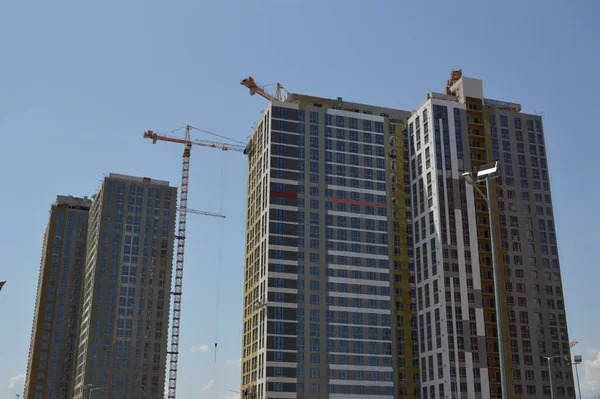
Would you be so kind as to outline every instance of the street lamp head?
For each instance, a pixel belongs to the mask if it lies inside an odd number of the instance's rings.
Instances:
[[[462,174],[463,179],[470,185],[474,185],[476,184],[476,180],[472,173],[468,172],[466,172]]]
[[[491,167],[481,170],[477,173],[477,179],[478,181],[482,181],[485,179],[490,178],[490,179],[498,177],[500,172],[499,163],[500,162],[496,161],[493,167]]]

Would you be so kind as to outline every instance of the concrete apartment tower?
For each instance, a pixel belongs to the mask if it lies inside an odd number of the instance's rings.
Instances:
[[[81,310],[81,289],[83,285],[83,267],[85,263],[85,254],[88,213],[92,203],[91,199],[68,196],[57,196],[56,202],[51,206],[49,219],[44,238],[29,356],[25,385],[24,399],[71,399],[75,367],[77,334],[80,319],[79,314]]]
[[[405,184],[408,178],[407,139],[404,133],[409,112],[291,93],[283,102],[271,101],[253,131],[249,148],[242,370],[241,388],[246,398],[373,398],[416,397],[418,378],[417,330],[410,284],[410,210],[410,187]]]
[[[461,71],[454,71],[444,94],[430,93],[413,112],[409,122],[414,258],[416,275],[421,397],[425,399],[446,398],[500,398],[501,391],[489,221],[486,202],[460,177],[463,172],[475,171],[496,161],[501,164],[501,176],[492,184],[499,267],[501,271],[503,335],[507,358],[509,398],[537,398],[550,396],[550,377],[545,356],[558,356],[552,364],[554,397],[575,396],[571,366],[564,361],[570,354],[543,129],[541,116],[521,113],[521,105],[484,98],[482,80],[463,77]]]
[[[105,396],[114,399],[156,399],[164,397],[165,371],[168,333],[177,191],[166,182],[147,178],[109,174],[96,194],[90,211],[82,311],[74,389],[76,399],[87,399],[88,391],[95,389],[102,390]]]

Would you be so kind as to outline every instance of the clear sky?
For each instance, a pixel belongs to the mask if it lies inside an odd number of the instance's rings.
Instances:
[[[170,143],[153,144],[141,136],[146,129],[164,132],[189,124],[244,141],[267,101],[249,96],[238,80],[251,74],[262,83],[280,82],[290,91],[411,110],[430,91],[442,92],[451,69],[462,68],[466,76],[483,79],[485,94],[491,98],[521,103],[525,112],[543,112],[571,338],[581,341],[575,350],[588,360],[581,386],[588,395],[600,395],[600,318],[597,306],[600,270],[594,248],[600,241],[598,204],[600,200],[596,157],[600,143],[596,118],[600,103],[599,1],[548,1],[446,2],[249,0],[245,1],[42,1],[20,0],[0,3],[0,166],[2,181],[0,200],[0,280],[9,280],[0,294],[0,399],[21,393],[26,367],[42,243],[49,207],[57,194],[93,195],[103,174],[112,172],[165,179],[179,186],[181,147]],[[184,292],[179,383],[179,398],[233,399],[239,386],[246,168],[246,156],[195,147],[192,157],[190,207],[225,213],[226,221],[193,215],[189,220]],[[213,348],[216,335],[220,346],[215,362]],[[217,311],[217,287],[220,287],[220,305]]]

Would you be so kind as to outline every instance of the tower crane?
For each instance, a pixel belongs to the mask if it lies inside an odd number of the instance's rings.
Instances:
[[[276,92],[274,96],[267,92],[265,88],[271,85],[259,86],[251,75],[247,78],[241,80],[240,84],[248,88],[251,95],[259,94],[261,96],[271,101],[276,100],[281,102],[281,90],[288,91],[279,83],[275,83],[276,87]]]
[[[154,145],[158,141],[163,141],[184,144],[181,184],[179,198],[178,232],[176,237],[177,241],[175,281],[174,291],[170,294],[174,296],[173,303],[171,342],[170,351],[166,352],[170,355],[169,378],[169,399],[175,399],[176,393],[179,346],[179,338],[183,276],[187,212],[210,216],[225,217],[222,215],[208,212],[192,210],[187,207],[188,200],[189,170],[192,145],[214,148],[224,151],[233,151],[245,153],[246,145],[229,144],[225,143],[195,139],[191,139],[191,130],[204,131],[186,124],[185,129],[185,139],[155,133],[151,130],[145,132],[143,138],[152,139]]]

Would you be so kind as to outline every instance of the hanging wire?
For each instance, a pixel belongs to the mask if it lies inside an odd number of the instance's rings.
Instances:
[[[169,133],[173,133],[179,131],[179,130],[183,130],[187,127],[186,126],[182,126],[182,127],[177,128],[170,131]]]
[[[216,364],[219,332],[219,317],[220,295],[222,268],[222,259],[224,236],[224,223],[221,223],[218,239],[220,240],[219,245],[217,263],[217,280],[215,308],[215,338],[214,349],[215,347],[214,360]],[[225,157],[222,164],[221,177],[220,207],[219,213],[223,214],[224,200],[224,196],[225,178],[224,174],[226,165],[226,157]]]

